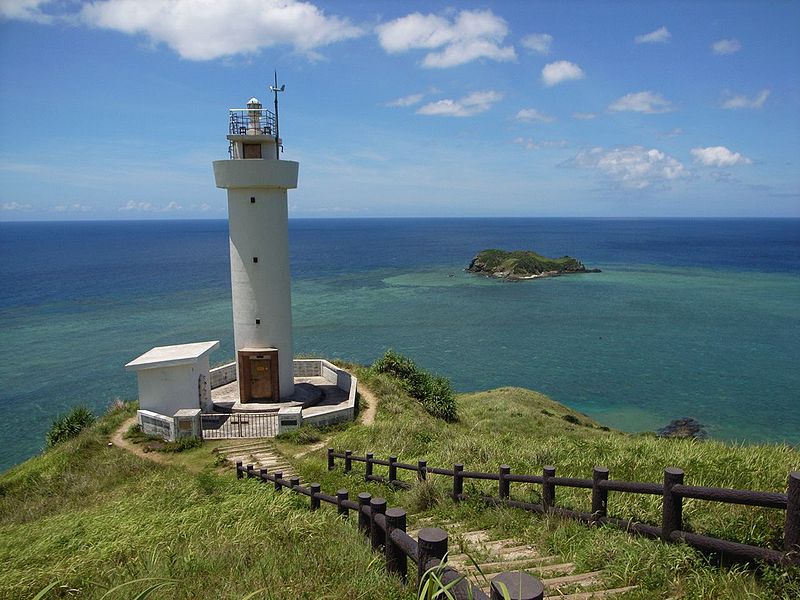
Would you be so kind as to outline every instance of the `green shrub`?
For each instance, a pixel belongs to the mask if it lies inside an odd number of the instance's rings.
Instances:
[[[202,440],[198,437],[186,437],[184,438],[179,438],[175,441],[171,442],[166,442],[159,448],[157,448],[158,451],[168,453],[177,453],[192,449],[202,447]]]
[[[412,360],[397,353],[390,349],[372,365],[372,370],[377,373],[387,374],[397,379],[406,392],[421,403],[428,413],[438,418],[453,422],[457,420],[457,409],[455,399],[455,394],[448,379],[441,376],[431,374],[417,366]]]
[[[54,420],[46,436],[47,447],[49,448],[76,436],[84,429],[92,425],[96,419],[94,415],[86,406],[77,406],[68,413]]]

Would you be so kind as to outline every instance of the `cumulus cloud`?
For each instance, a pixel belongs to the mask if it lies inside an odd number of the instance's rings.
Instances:
[[[39,23],[49,23],[53,21],[53,16],[45,13],[42,8],[52,2],[52,0],[0,0],[0,19],[9,19],[36,22]]]
[[[138,202],[131,200],[124,205],[120,207],[119,210],[122,211],[148,212],[154,210],[152,203],[146,202]]]
[[[0,209],[4,211],[24,211],[29,210],[32,208],[30,204],[24,204],[16,202],[7,202],[0,205]]]
[[[709,167],[728,167],[742,164],[747,165],[752,164],[752,160],[737,152],[734,152],[723,146],[713,146],[715,147],[697,148],[691,149],[691,153],[694,158],[694,162]]]
[[[501,46],[508,33],[508,27],[506,21],[489,10],[462,10],[452,21],[444,17],[433,14],[423,14],[416,12],[380,25],[376,27],[379,43],[387,53],[402,53],[414,49],[430,50],[423,59],[422,66],[430,68],[443,68],[461,65],[478,59],[485,58],[501,62],[517,59],[513,46]]]
[[[418,114],[436,116],[465,117],[472,116],[487,111],[491,108],[492,104],[502,99],[504,94],[491,90],[473,92],[458,100],[444,99],[424,105],[415,112]]]
[[[80,12],[80,19],[89,25],[133,35],[144,35],[155,44],[166,44],[183,58],[191,60],[210,60],[240,54],[252,54],[263,48],[284,44],[292,46],[298,51],[312,57],[316,56],[315,49],[336,42],[360,36],[364,31],[345,18],[327,15],[312,3],[300,0],[186,0],[101,0],[84,5]]]
[[[524,37],[521,41],[522,46],[530,50],[543,55],[546,55],[550,53],[550,49],[553,41],[553,36],[545,33],[535,33]]]
[[[743,95],[732,95],[728,92],[724,92],[723,96],[727,98],[722,101],[722,108],[727,109],[740,109],[744,108],[755,109],[761,109],[770,95],[770,89],[764,89],[751,99]]]
[[[541,76],[542,81],[546,86],[550,87],[565,81],[583,79],[585,75],[582,69],[577,65],[569,61],[561,60],[545,65],[542,71]]]
[[[659,94],[651,91],[640,92],[628,94],[618,99],[609,106],[609,110],[616,112],[628,111],[649,114],[664,113],[674,110],[672,103]]]
[[[625,146],[612,149],[598,147],[579,152],[567,165],[597,170],[621,187],[640,190],[664,187],[671,181],[684,177],[688,174],[684,167],[679,161],[657,149],[650,149],[640,146]]]
[[[525,122],[529,122],[536,121],[549,123],[555,121],[555,117],[542,112],[534,108],[525,108],[527,109],[522,109],[516,114],[515,118],[520,121]]]
[[[649,43],[665,43],[669,41],[671,37],[671,34],[665,26],[663,26],[653,31],[645,34],[636,36],[634,40],[636,44]]]
[[[722,39],[712,44],[712,50],[714,54],[721,55],[725,55],[732,54],[739,51],[741,48],[741,43],[735,37],[730,39]]]
[[[412,106],[419,103],[423,98],[424,94],[420,93],[416,93],[401,97],[400,97],[386,103],[386,107],[407,107]]]
[[[572,112],[572,117],[577,120],[591,120],[597,117],[596,113],[583,112]]]

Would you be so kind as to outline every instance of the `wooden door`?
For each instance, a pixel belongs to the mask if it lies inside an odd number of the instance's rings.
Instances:
[[[253,399],[271,399],[273,395],[273,376],[272,369],[273,367],[271,357],[251,357],[250,362],[250,394]]]

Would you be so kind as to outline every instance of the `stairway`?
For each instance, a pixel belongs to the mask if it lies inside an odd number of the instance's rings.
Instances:
[[[231,441],[214,449],[215,453],[222,455],[230,465],[234,465],[240,460],[244,466],[252,464],[256,472],[263,468],[267,469],[270,474],[279,471],[283,473],[283,478],[288,479],[296,474],[294,469],[285,458],[278,454],[269,440],[250,440],[244,439],[240,441]]]
[[[633,590],[636,586],[609,588],[602,581],[602,571],[578,572],[574,564],[563,560],[559,556],[540,553],[536,548],[513,539],[492,539],[489,531],[471,530],[458,522],[436,521],[427,518],[416,521],[419,528],[409,529],[408,534],[416,538],[421,527],[439,527],[448,531],[450,551],[447,564],[467,576],[489,595],[489,586],[480,573],[490,581],[493,575],[505,571],[524,571],[543,581],[546,597],[568,600],[585,600],[606,598]]]

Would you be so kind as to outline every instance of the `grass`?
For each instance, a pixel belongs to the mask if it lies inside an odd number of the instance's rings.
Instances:
[[[381,558],[371,552],[351,520],[341,521],[329,505],[311,514],[305,497],[286,492],[278,494],[255,480],[236,481],[233,467],[219,468],[214,442],[176,454],[165,454],[171,465],[154,464],[107,444],[110,435],[132,414],[131,406],[118,407],[85,431],[0,476],[0,596],[27,598],[55,582],[48,598],[68,587],[82,598],[99,598],[110,588],[134,581],[111,596],[130,597],[160,582],[148,598],[243,598],[254,591],[259,598],[412,599],[415,594],[384,573]],[[800,468],[800,451],[781,445],[729,445],[718,442],[634,436],[614,431],[535,392],[512,387],[459,396],[459,422],[447,423],[432,416],[390,377],[350,365],[359,379],[379,398],[374,426],[353,425],[299,432],[276,441],[276,447],[287,457],[330,435],[327,445],[384,458],[395,452],[404,463],[426,458],[431,467],[463,462],[468,470],[494,471],[504,462],[515,472],[538,473],[544,464],[554,464],[559,475],[589,478],[593,465],[604,464],[615,479],[661,481],[665,465],[685,468],[686,483],[783,492],[788,471]],[[351,497],[365,490],[409,511],[410,527],[422,516],[460,521],[475,529],[487,529],[495,539],[511,537],[575,563],[581,571],[603,569],[608,586],[638,585],[625,599],[678,598],[800,598],[798,572],[774,567],[724,567],[688,546],[635,537],[610,527],[590,528],[580,523],[503,508],[489,508],[472,500],[455,504],[448,497],[452,479],[430,475],[430,481],[406,491],[363,479],[363,465],[355,462],[354,473],[327,472],[324,447],[292,462],[305,481],[319,481],[326,493],[349,488]],[[687,500],[683,517],[691,530],[737,541],[775,547],[782,534],[783,512]],[[609,514],[655,524],[661,522],[659,498],[610,493]],[[589,492],[558,488],[557,503],[588,511]],[[512,484],[512,497],[538,500],[538,486]],[[466,493],[495,493],[492,482],[466,483]],[[412,482],[414,474],[402,471],[401,476]],[[459,538],[452,538],[451,549],[459,547]]]
[[[568,256],[557,258],[549,258],[531,251],[507,251],[496,249],[489,249],[479,252],[476,258],[477,263],[481,264],[483,271],[493,273],[500,272],[518,276],[524,276],[553,271],[576,270],[580,268],[581,264],[578,260]]]

